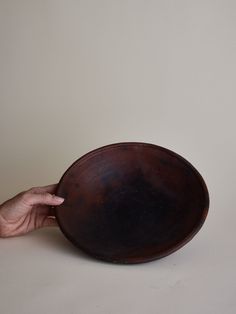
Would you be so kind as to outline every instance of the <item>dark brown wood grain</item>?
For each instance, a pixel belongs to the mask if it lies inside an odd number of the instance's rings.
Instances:
[[[207,215],[209,204],[209,198],[206,186],[201,176],[195,168],[183,158],[170,150],[151,144],[130,142],[113,144],[97,149],[85,155],[76,161],[64,174],[57,187],[57,195],[64,197],[66,202],[56,208],[56,216],[60,227],[65,236],[76,246],[94,257],[107,261],[119,263],[136,263],[150,261],[167,255],[177,250],[189,241],[200,229]]]

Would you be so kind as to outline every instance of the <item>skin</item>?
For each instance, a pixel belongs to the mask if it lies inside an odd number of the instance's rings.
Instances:
[[[4,238],[23,235],[29,232],[39,228],[51,226],[57,226],[52,206],[57,206],[63,203],[64,199],[54,195],[56,184],[42,187],[35,187],[21,193],[12,198],[0,205],[0,237]]]

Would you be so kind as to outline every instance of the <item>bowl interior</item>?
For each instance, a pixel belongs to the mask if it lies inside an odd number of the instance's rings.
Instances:
[[[169,254],[188,242],[200,228],[204,221],[207,213],[209,202],[207,190],[203,180],[195,168],[184,159],[171,151],[151,144],[137,143],[122,143],[107,146],[88,153],[73,164],[66,172],[58,185],[57,194],[65,198],[65,202],[55,210],[59,225],[67,238],[77,246],[95,257],[112,262],[131,263],[142,262],[158,258]]]

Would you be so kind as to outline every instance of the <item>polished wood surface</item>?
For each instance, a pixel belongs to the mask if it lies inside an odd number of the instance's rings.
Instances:
[[[64,197],[66,201],[56,209],[56,216],[60,227],[65,236],[76,246],[94,257],[107,261],[117,263],[136,263],[150,261],[167,255],[177,250],[189,241],[200,229],[207,215],[209,204],[209,198],[206,186],[201,176],[195,168],[183,158],[170,150],[151,144],[130,142],[113,144],[97,149],[85,155],[76,161],[64,174],[57,187],[57,195]]]

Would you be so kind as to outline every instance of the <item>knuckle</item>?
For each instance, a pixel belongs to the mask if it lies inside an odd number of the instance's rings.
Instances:
[[[33,193],[37,192],[38,188],[37,187],[33,187],[28,190],[29,193]]]
[[[48,197],[48,193],[41,193],[41,195],[43,198],[47,198]]]
[[[51,200],[51,196],[52,198],[51,194],[47,193],[42,193],[41,195],[43,200],[46,202]]]
[[[24,192],[22,192],[20,196],[21,200],[23,203],[28,204],[31,200],[32,196],[30,192],[28,191]]]

